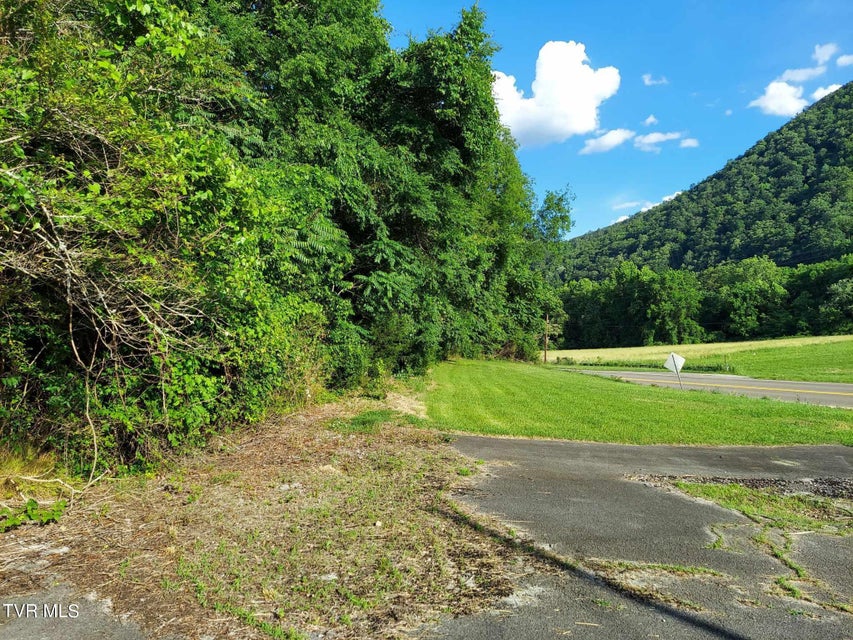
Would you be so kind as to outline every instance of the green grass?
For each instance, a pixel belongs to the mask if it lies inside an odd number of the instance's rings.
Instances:
[[[818,337],[788,338],[762,341],[604,349],[555,351],[549,353],[549,362],[555,362],[558,358],[567,359],[573,364],[584,366],[648,367],[661,368],[670,351],[675,351],[686,358],[685,370],[725,372],[759,378],[853,383],[853,336],[824,336]]]
[[[835,443],[853,446],[853,411],[701,392],[647,387],[545,367],[500,361],[458,360],[439,364],[431,373],[431,387],[425,398],[429,417],[449,430],[498,435],[641,444],[665,443],[694,444],[766,445]]]
[[[783,531],[813,531],[835,533],[839,535],[853,535],[853,519],[850,512],[829,499],[806,495],[782,495],[767,489],[752,489],[735,483],[727,484],[683,482],[674,483],[679,489],[692,496],[710,500],[726,508],[739,511],[754,521],[764,524],[769,523]]]

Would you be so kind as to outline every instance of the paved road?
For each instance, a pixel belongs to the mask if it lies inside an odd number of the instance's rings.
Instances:
[[[731,375],[682,373],[681,380],[685,389],[699,389],[729,393],[754,397],[769,397],[783,400],[849,408],[853,408],[853,384],[806,382],[797,382],[774,380],[763,380]],[[679,382],[675,374],[668,372],[583,370],[582,373],[621,379],[642,384],[679,388]]]
[[[782,478],[791,480],[822,477],[853,478],[853,449],[840,446],[730,447],[638,446],[471,437],[460,437],[455,446],[464,454],[486,461],[486,471],[460,499],[478,511],[494,515],[509,526],[531,537],[540,549],[551,551],[554,572],[529,574],[517,592],[493,612],[449,620],[419,637],[443,640],[581,638],[620,638],[833,639],[853,638],[853,616],[783,595],[774,581],[784,576],[815,599],[834,598],[853,605],[853,539],[810,533],[792,535],[790,557],[806,568],[814,583],[798,582],[792,571],[754,540],[762,528],[735,512],[633,479],[639,474]],[[688,575],[662,569],[661,565],[704,567],[722,575]],[[610,563],[611,573],[601,570],[602,560]],[[654,589],[661,597],[645,597]]]

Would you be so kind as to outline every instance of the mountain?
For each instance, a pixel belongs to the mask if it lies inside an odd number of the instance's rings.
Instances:
[[[755,256],[767,256],[779,265],[812,264],[853,252],[853,83],[848,83],[757,143],[743,155],[727,163],[724,168],[670,201],[635,215],[628,220],[567,241],[565,280],[583,278],[602,279],[623,259],[658,271],[669,267],[699,271],[728,260],[740,260]]]

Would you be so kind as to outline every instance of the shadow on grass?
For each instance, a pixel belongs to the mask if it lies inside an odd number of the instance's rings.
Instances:
[[[727,640],[749,640],[749,637],[704,619],[693,613],[683,610],[659,600],[652,594],[638,593],[627,588],[616,580],[589,570],[568,559],[541,548],[528,541],[519,541],[496,529],[480,522],[471,516],[449,505],[447,508],[437,508],[436,512],[459,525],[468,527],[491,538],[504,546],[523,553],[583,581],[597,585],[603,585],[620,595],[628,598],[671,619],[711,634],[715,637]]]

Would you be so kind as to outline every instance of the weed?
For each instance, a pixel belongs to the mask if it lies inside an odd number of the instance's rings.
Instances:
[[[797,599],[803,599],[804,595],[802,591],[797,587],[787,578],[782,575],[775,580],[775,584],[779,586],[785,593]]]
[[[329,428],[342,433],[376,433],[383,423],[393,422],[397,422],[399,414],[392,410],[383,409],[367,411],[347,420],[341,419],[336,419],[329,424]]]
[[[41,525],[57,522],[64,512],[67,505],[66,500],[58,500],[48,507],[41,507],[35,499],[29,499],[26,504],[16,509],[6,508],[0,509],[0,534],[26,523],[31,523]]]
[[[806,495],[781,495],[768,489],[752,489],[736,483],[723,484],[711,483],[675,482],[676,487],[691,496],[710,500],[726,508],[737,510],[758,524],[770,524],[774,527],[784,531],[800,531],[805,530],[842,535],[853,535],[853,523],[849,516],[849,512],[832,499]]]
[[[647,563],[611,560],[596,560],[584,562],[592,569],[601,571],[621,573],[643,571],[653,571],[678,576],[705,576],[724,577],[722,573],[708,567],[653,563]]]

